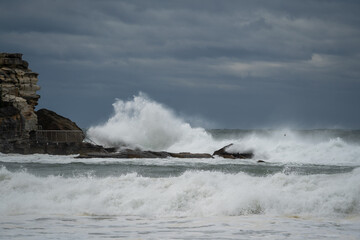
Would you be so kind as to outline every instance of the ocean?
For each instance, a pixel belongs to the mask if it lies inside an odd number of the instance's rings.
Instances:
[[[218,157],[211,159],[78,159],[72,156],[28,155],[0,154],[0,239],[220,239],[360,239],[360,131],[338,130],[288,131],[285,137],[281,131],[212,130],[207,133],[216,141],[222,142],[227,141],[245,145],[254,144],[255,159],[244,160],[224,159]],[[266,163],[256,163],[260,158]]]
[[[274,130],[206,130],[202,128],[194,128],[160,104],[142,98],[127,102],[118,101],[114,105],[115,113],[106,123],[89,129],[88,136],[95,142],[108,146],[122,146],[124,141],[135,147],[154,150],[201,152],[210,153],[230,143],[235,143],[228,151],[254,151],[254,159],[225,159],[218,157],[211,159],[180,159],[176,158],[156,159],[78,159],[74,156],[0,154],[0,239],[293,239],[360,239],[360,131],[328,129],[316,130],[293,130],[285,128]],[[257,160],[266,161],[260,164]]]

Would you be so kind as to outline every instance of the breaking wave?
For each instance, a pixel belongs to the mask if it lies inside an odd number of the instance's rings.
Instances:
[[[3,167],[0,171],[0,211],[0,215],[27,214],[64,214],[119,215],[162,216],[232,216],[254,214],[296,215],[301,216],[345,216],[358,215],[360,211],[360,168],[348,173],[333,175],[300,175],[279,173],[262,177],[254,177],[243,173],[229,174],[219,172],[197,171],[188,171],[178,177],[162,178],[153,178],[141,177],[134,173],[111,177],[100,178],[91,176],[77,176],[70,178],[59,176],[40,177],[24,172],[10,172]]]
[[[141,93],[130,101],[123,101],[118,99],[113,105],[114,109],[114,114],[104,125],[95,126],[90,128],[87,133],[92,140],[99,144],[111,147],[120,147],[125,144],[130,146],[148,150],[188,151],[210,150],[214,144],[211,135],[201,128],[193,128],[187,123],[177,116],[169,109],[161,104],[149,99],[145,94]]]
[[[163,105],[152,100],[141,93],[128,101],[118,100],[113,104],[114,110],[113,116],[104,124],[90,128],[87,133],[90,138],[99,144],[111,147],[119,147],[124,146],[149,150],[179,152],[201,152],[212,153],[216,150],[230,143],[235,143],[229,150],[234,152],[253,151],[257,160],[261,159],[268,162],[293,163],[328,164],[336,165],[341,164],[360,165],[360,151],[359,142],[346,140],[340,137],[337,132],[325,131],[310,131],[306,134],[297,131],[286,129],[267,131],[248,131],[244,134],[239,135],[229,134],[224,134],[220,137],[208,132],[202,128],[194,128],[179,117],[171,110]],[[355,131],[349,135],[359,138],[360,134]]]

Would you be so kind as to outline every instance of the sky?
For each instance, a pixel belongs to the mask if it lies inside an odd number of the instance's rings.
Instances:
[[[244,129],[289,127],[296,128],[345,128],[360,129],[360,1],[306,0],[301,1],[283,0],[216,1],[210,0],[155,1],[81,0],[31,0],[0,0],[0,52],[21,52],[33,71],[39,73],[40,99],[37,109],[47,108],[73,120],[84,128],[99,124],[107,120],[113,113],[112,105],[116,99],[129,100],[140,92],[146,93],[150,98],[165,105],[194,126],[202,126],[208,128],[240,128]]]

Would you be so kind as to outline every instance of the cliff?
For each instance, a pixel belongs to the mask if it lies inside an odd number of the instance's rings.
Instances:
[[[36,93],[40,88],[37,84],[39,75],[28,68],[29,64],[22,59],[22,54],[18,53],[0,53],[0,152],[7,153],[16,153],[29,154],[36,153],[59,154],[75,154],[83,152],[104,152],[102,147],[83,142],[84,138],[84,134],[80,128],[73,122],[69,119],[61,116],[52,111],[46,109],[42,109],[36,112],[35,107],[38,103],[40,96]]]
[[[35,92],[41,88],[37,84],[39,75],[28,68],[28,62],[22,60],[22,54],[16,53],[0,53],[0,151],[10,151],[17,147],[29,141],[30,132],[37,129],[37,116],[35,113],[35,107],[38,103],[39,95]]]

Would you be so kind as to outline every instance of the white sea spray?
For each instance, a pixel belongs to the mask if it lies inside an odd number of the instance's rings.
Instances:
[[[120,176],[99,178],[91,175],[67,178],[59,176],[38,177],[25,171],[15,172],[10,172],[3,167],[0,171],[0,215],[29,214],[66,214],[119,215],[160,216],[165,217],[184,216],[188,217],[201,216],[235,216],[252,214],[293,215],[317,217],[329,217],[359,215],[360,211],[360,168],[348,173],[332,175],[303,175],[279,173],[261,177],[251,176],[245,173],[229,174],[220,172],[198,171],[188,171],[178,177],[156,178],[141,177],[135,173],[125,174]]]
[[[118,100],[113,104],[114,110],[114,114],[105,124],[92,127],[87,132],[90,138],[97,143],[107,146],[117,147],[125,143],[129,146],[142,148],[148,150],[158,150],[181,151],[202,151],[216,148],[213,143],[212,137],[202,128],[193,128],[187,123],[177,116],[169,109],[161,104],[149,99],[145,94],[141,93],[137,96],[134,96],[133,100],[127,101]]]
[[[358,165],[358,161],[360,154],[360,147],[356,144],[345,141],[339,137],[335,137],[325,131],[307,136],[296,131],[288,129],[282,129],[274,130],[265,135],[255,131],[241,136],[231,136],[220,138],[215,138],[203,128],[194,128],[179,117],[170,109],[159,103],[152,100],[144,94],[141,93],[128,101],[118,100],[113,104],[114,110],[113,116],[105,123],[101,125],[91,127],[87,132],[89,137],[97,143],[102,145],[114,147],[121,147],[125,142],[127,147],[140,148],[146,150],[181,152],[201,152],[212,153],[216,150],[231,143],[234,145],[227,149],[234,152],[242,152],[251,151],[255,153],[255,159],[261,159],[269,162],[327,164],[325,163],[340,164],[349,164]]]
[[[295,131],[289,130],[276,130],[278,131],[273,131],[267,136],[260,135],[256,133],[252,133],[244,137],[232,140],[235,144],[228,148],[228,152],[239,152],[251,150],[255,153],[255,159],[261,159],[269,162],[286,163],[326,164],[341,165],[354,165],[358,166],[360,162],[360,148],[357,143],[347,142],[339,137],[321,137],[321,133],[317,138],[310,138],[302,135]],[[284,136],[284,132],[288,133]]]

